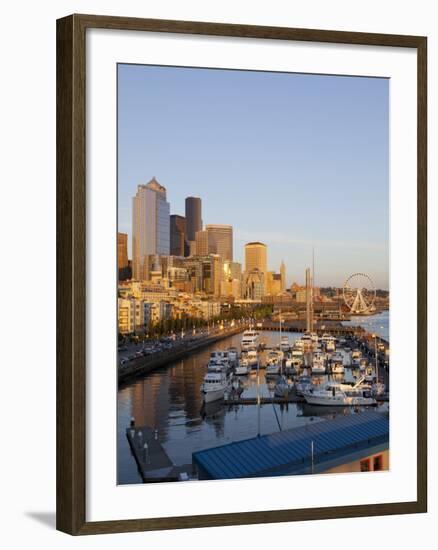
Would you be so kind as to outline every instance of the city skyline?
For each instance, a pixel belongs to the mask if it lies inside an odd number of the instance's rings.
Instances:
[[[220,70],[125,66],[119,68],[119,231],[131,236],[129,204],[138,185],[147,183],[154,176],[166,189],[171,215],[184,216],[186,197],[201,197],[203,225],[230,225],[233,229],[234,260],[244,265],[244,245],[251,241],[261,241],[268,246],[268,269],[277,272],[284,259],[288,286],[294,281],[302,282],[305,268],[312,264],[313,248],[316,256],[315,285],[339,287],[352,272],[368,271],[379,288],[388,288],[388,224],[389,194],[388,171],[388,83],[382,79],[319,76]],[[291,101],[295,99],[311,118],[304,123],[304,115],[283,111],[286,117],[294,115],[293,134],[306,130],[303,144],[287,136],[274,101],[268,109],[280,136],[262,133],[251,136],[251,145],[240,146],[232,133],[225,139],[225,125],[206,103],[214,98],[215,107],[230,123],[230,113],[224,111],[226,105],[242,123],[261,106],[277,94],[284,110],[285,87]],[[189,118],[194,121],[191,127],[186,126],[188,136],[182,143],[180,127],[170,135],[171,112],[166,117],[160,108],[166,104],[175,116],[175,102],[180,111],[177,123]],[[201,120],[207,116],[217,134],[204,127],[208,140],[215,142],[206,146],[195,131],[203,128]],[[266,159],[272,171],[267,174],[259,156],[261,146],[272,145],[272,159]],[[370,185],[357,188],[353,180],[353,165],[358,180],[369,177]],[[198,166],[187,148],[197,143]],[[328,170],[325,179],[316,167],[319,158]],[[317,120],[308,110],[317,106],[324,120]],[[187,152],[194,163],[188,166],[177,146]],[[176,162],[166,162],[165,149],[176,155]],[[248,107],[242,116],[237,111],[236,102]],[[269,126],[269,121],[263,120],[258,125],[265,131]],[[223,98],[218,105],[217,90],[219,83]],[[292,144],[296,145],[304,159],[293,149],[287,150]],[[334,179],[340,184],[330,186],[324,182]],[[258,88],[252,93],[255,82],[262,86],[263,94]],[[237,122],[232,132],[243,133]],[[332,122],[337,115],[339,123],[335,129]],[[229,162],[224,173],[224,155]],[[249,94],[244,102],[242,89]],[[237,163],[240,155],[247,163]],[[312,149],[316,160],[310,162]],[[230,140],[237,151],[230,150]],[[200,152],[209,157],[208,164]]]

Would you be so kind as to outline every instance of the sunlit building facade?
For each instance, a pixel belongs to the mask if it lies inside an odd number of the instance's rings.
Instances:
[[[205,228],[208,234],[208,239],[209,253],[217,254],[221,257],[223,261],[233,261],[233,229],[231,225],[208,224]]]
[[[250,242],[245,245],[245,271],[248,272],[255,270],[255,269],[264,274],[267,272],[267,246],[260,242]]]
[[[133,270],[133,278],[140,280],[147,278],[144,270],[145,258],[151,255],[169,255],[170,251],[170,206],[166,198],[166,189],[154,178],[147,184],[138,186],[136,195],[133,199],[132,234]]]

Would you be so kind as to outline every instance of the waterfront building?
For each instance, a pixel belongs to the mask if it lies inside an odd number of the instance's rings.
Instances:
[[[134,300],[125,298],[118,298],[118,331],[122,334],[129,334],[133,333],[135,329],[134,308]]]
[[[389,470],[389,415],[374,411],[365,411],[360,414],[341,415],[329,421],[310,423],[302,426],[227,444],[212,448],[194,452],[192,458],[200,480],[246,478],[286,475],[351,472],[369,472]],[[314,453],[309,452],[313,442]]]
[[[182,216],[178,215],[170,215],[170,255],[175,256],[186,256],[188,252],[186,253],[188,246],[186,240],[186,218]]]
[[[202,230],[202,206],[201,199],[197,197],[187,197],[185,200],[185,208],[186,230],[186,238],[188,242],[195,242],[196,238],[196,232]]]
[[[245,245],[245,271],[250,272],[256,269],[261,273],[266,274],[267,270],[267,246],[260,242],[250,242]]]
[[[150,182],[144,185],[138,185],[136,194],[133,198],[133,205],[132,228],[133,275],[134,279],[142,280],[147,278],[147,273],[144,273],[145,265],[145,261],[149,255],[154,255],[159,254],[168,255],[170,251],[170,207],[166,197],[166,190],[154,177]]]
[[[223,261],[233,261],[233,230],[231,225],[208,224],[205,228],[208,234],[208,244],[209,248],[208,253],[211,253],[219,255]],[[197,251],[198,255],[199,251]]]

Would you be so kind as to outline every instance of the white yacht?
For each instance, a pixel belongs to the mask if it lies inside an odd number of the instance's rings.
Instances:
[[[259,359],[258,352],[255,350],[249,350],[246,355],[250,368],[254,369],[258,369],[259,367]]]
[[[351,358],[352,362],[353,365],[358,366],[362,357],[362,354],[360,350],[358,349],[354,349],[351,354]]]
[[[306,351],[311,350],[313,347],[313,341],[310,334],[309,333],[305,333],[300,339],[303,345],[303,350]]]
[[[320,352],[313,354],[312,370],[312,374],[325,374],[326,370],[326,355],[323,353],[318,353]]]
[[[241,345],[242,350],[244,350],[257,349],[259,345],[259,333],[252,329],[251,329],[244,331],[244,332],[242,336]]]
[[[331,365],[330,369],[332,374],[344,374],[345,371],[342,354],[338,353],[334,353],[331,358]]]
[[[372,366],[368,366],[365,368],[364,375],[365,381],[368,382],[372,383],[376,378],[375,370]]]
[[[267,356],[266,365],[266,371],[265,376],[277,375],[282,373],[283,352],[278,350],[270,350]]]
[[[302,339],[299,339],[295,341],[294,346],[293,345],[294,350],[300,350],[302,353],[304,349],[304,341],[303,343]]]
[[[368,386],[362,386],[363,377],[356,385],[352,386],[346,384],[342,384],[330,382],[320,389],[311,388],[303,393],[306,402],[311,405],[332,406],[358,406],[377,405],[376,400],[371,390]]]
[[[227,349],[228,355],[228,361],[231,363],[237,363],[238,359],[238,352],[237,348],[233,347],[231,347]]]
[[[281,335],[280,348],[281,350],[285,352],[289,351],[290,349],[289,337],[286,335],[282,336]]]
[[[247,356],[242,356],[240,360],[236,366],[235,367],[234,371],[236,375],[246,375],[250,372],[251,368],[249,361]]]
[[[204,377],[203,385],[202,383],[201,387],[201,391],[204,403],[207,403],[218,400],[224,398],[225,391],[228,385],[226,378],[222,373],[218,372],[214,372],[208,371]]]

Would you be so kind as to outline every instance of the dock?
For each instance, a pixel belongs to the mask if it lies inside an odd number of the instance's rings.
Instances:
[[[229,406],[234,405],[238,405],[279,404],[283,404],[303,402],[305,400],[296,394],[296,392],[292,392],[286,397],[267,396],[253,397],[229,397],[224,399],[224,405]]]
[[[175,466],[169,457],[158,439],[156,431],[149,427],[145,426],[139,427],[132,426],[126,429],[126,435],[132,452],[138,468],[139,473],[143,482],[164,482],[179,481],[183,479],[188,479],[192,472],[192,464],[179,466]]]
[[[184,342],[170,350],[163,351],[150,356],[137,358],[122,366],[118,366],[118,381],[119,385],[131,379],[141,376],[158,369],[164,367],[170,363],[184,358],[188,356],[192,353],[219,341],[239,333],[247,329],[246,325],[238,325],[238,326],[209,335],[192,342]]]

